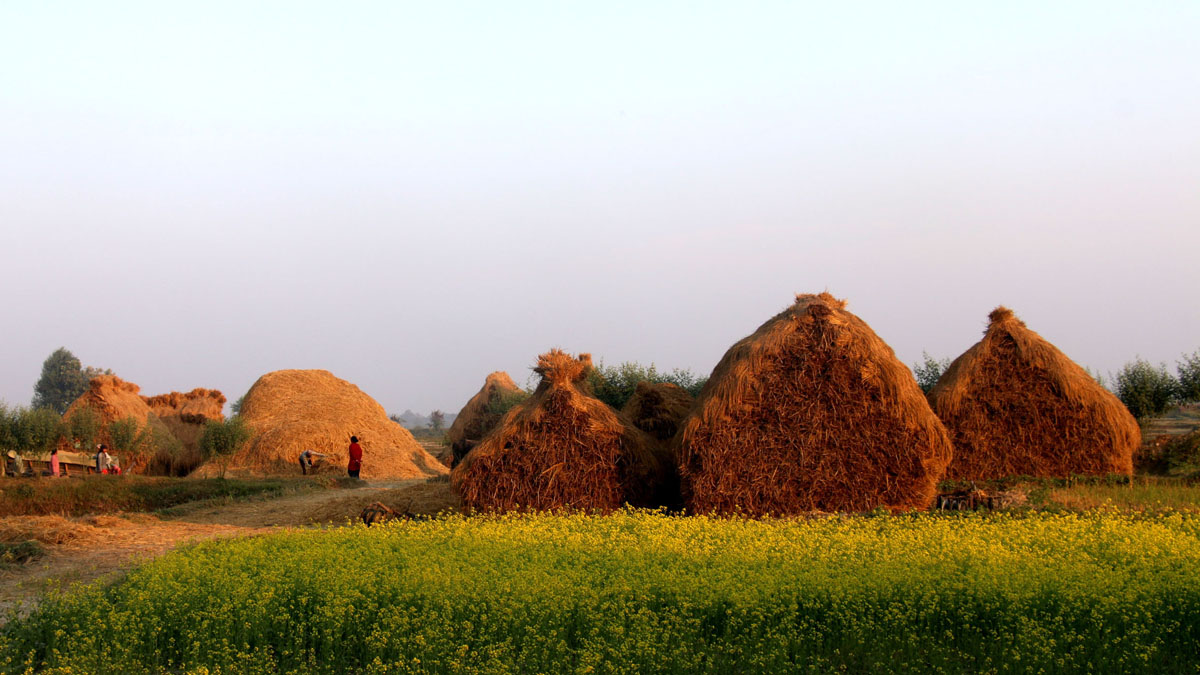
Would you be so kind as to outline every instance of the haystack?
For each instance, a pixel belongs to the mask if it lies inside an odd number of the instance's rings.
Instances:
[[[466,404],[458,414],[447,433],[447,440],[451,443],[452,453],[451,466],[455,465],[494,428],[498,425],[503,416],[503,412],[495,412],[496,407],[502,404],[505,398],[520,398],[526,393],[518,387],[506,372],[497,371],[488,375],[482,388]]]
[[[98,375],[91,380],[88,388],[64,413],[64,419],[68,419],[83,408],[89,408],[97,414],[101,425],[100,440],[111,444],[108,428],[114,422],[132,419],[137,423],[139,435],[149,428],[152,436],[162,440],[173,438],[173,434],[151,409],[140,394],[140,387],[134,383],[125,381],[114,375]],[[134,454],[122,448],[116,448],[123,470],[133,472],[145,472],[155,456],[144,451],[156,452],[159,448],[143,446],[143,454]],[[86,452],[95,452],[91,447]]]
[[[961,479],[986,479],[1010,476],[1067,477],[1073,474],[1132,474],[1132,457],[1141,440],[1139,425],[1122,403],[1077,364],[1023,323],[1008,308],[1000,307],[991,312],[984,338],[955,360],[929,393],[929,401],[950,432],[956,453],[947,477]]]
[[[577,359],[557,349],[541,356],[535,370],[543,379],[532,396],[508,412],[498,426],[456,466],[451,475],[452,484],[469,509],[488,511],[567,509],[611,511],[626,503],[649,507],[669,498],[661,493],[670,480],[671,466],[661,446],[617,412],[588,393],[584,381],[591,364],[590,354],[581,354]]]
[[[690,508],[698,512],[741,513],[749,515],[785,515],[813,511],[866,511],[882,506],[894,510],[928,507],[952,454],[947,432],[929,407],[911,373],[866,323],[845,309],[845,302],[824,294],[797,296],[795,303],[730,348],[718,364],[677,437],[684,495]]]
[[[672,383],[654,383],[643,381],[638,383],[634,394],[622,409],[623,413],[640,429],[661,441],[666,441],[674,437],[681,423],[693,407],[695,400],[686,390]]]
[[[173,392],[142,398],[159,419],[178,418],[181,422],[201,425],[211,420],[220,421],[224,419],[223,408],[227,398],[219,391],[197,388],[187,393]]]
[[[344,474],[351,435],[358,436],[363,451],[362,478],[416,478],[443,474],[448,471],[421,447],[407,430],[389,419],[384,409],[356,386],[323,370],[283,370],[262,375],[244,396],[240,416],[253,433],[250,441],[229,460],[229,470],[233,475],[299,474],[298,456],[306,448],[326,455],[318,470]],[[220,474],[220,462],[209,461],[197,471],[197,475],[207,476]]]

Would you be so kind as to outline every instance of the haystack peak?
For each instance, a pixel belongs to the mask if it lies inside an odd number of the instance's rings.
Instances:
[[[592,366],[592,361],[590,353],[580,353],[578,357],[574,357],[559,349],[555,348],[539,357],[538,364],[534,369],[543,379],[555,384],[568,384],[582,381]]]

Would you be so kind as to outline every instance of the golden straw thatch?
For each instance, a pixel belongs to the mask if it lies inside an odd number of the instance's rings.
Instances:
[[[1132,474],[1132,456],[1141,439],[1139,425],[1123,404],[1083,369],[1022,322],[1007,308],[999,307],[991,313],[983,339],[955,360],[930,392],[929,401],[950,432],[955,445],[955,457],[948,470],[948,477],[962,479],[985,479],[1019,475],[1046,477],[1067,477],[1074,474]]]
[[[230,460],[231,473],[266,474],[295,474],[300,472],[298,458],[303,450],[310,449],[327,455],[318,469],[328,472],[345,472],[351,435],[357,436],[363,449],[362,478],[414,478],[443,474],[448,471],[421,447],[406,429],[390,420],[382,407],[356,386],[323,370],[282,370],[263,375],[244,396],[240,417],[254,432],[250,441]],[[211,461],[197,470],[197,475],[214,475],[220,472],[219,463]]]
[[[541,356],[535,370],[543,379],[532,396],[509,411],[499,425],[457,465],[451,475],[452,484],[468,508],[483,511],[539,510],[562,508],[610,511],[627,502],[645,507],[674,499],[661,493],[670,482],[671,466],[661,446],[617,412],[588,393],[584,381],[592,361],[587,353],[574,358],[557,349]]]
[[[911,373],[865,322],[844,309],[846,304],[826,293],[798,296],[795,303],[730,348],[716,367],[677,438],[684,495],[690,508],[698,512],[786,515],[812,511],[865,511],[881,506],[896,510],[928,507],[952,454],[947,432],[930,409]]]

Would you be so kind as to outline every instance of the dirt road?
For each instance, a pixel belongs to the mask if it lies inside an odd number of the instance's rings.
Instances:
[[[434,482],[420,480],[364,482],[363,487],[306,492],[273,499],[194,505],[173,509],[169,515],[125,514],[64,518],[56,516],[17,516],[0,518],[0,537],[11,541],[39,539],[48,554],[32,562],[0,569],[0,623],[18,604],[26,612],[44,592],[55,587],[65,588],[75,583],[115,579],[139,563],[191,542],[221,537],[258,535],[285,528],[347,524],[356,518],[364,506],[378,500],[395,509],[428,514],[457,509],[457,502],[446,481]]]

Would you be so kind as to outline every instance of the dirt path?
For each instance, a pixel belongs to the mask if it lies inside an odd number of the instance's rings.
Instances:
[[[0,622],[19,604],[25,612],[51,587],[67,588],[73,583],[115,579],[141,562],[191,542],[222,537],[257,535],[287,528],[326,523],[343,524],[356,518],[363,507],[376,500],[398,509],[432,513],[455,506],[447,481],[430,483],[423,479],[412,480],[367,482],[363,487],[307,492],[271,499],[197,505],[173,510],[170,515],[126,514],[64,518],[56,516],[19,516],[0,518],[0,532],[7,540],[39,539],[48,554],[30,563],[0,569]]]

